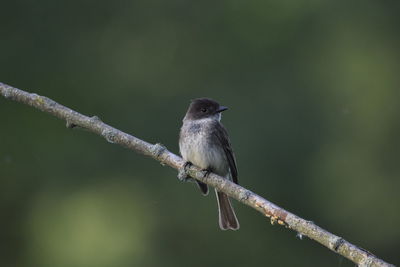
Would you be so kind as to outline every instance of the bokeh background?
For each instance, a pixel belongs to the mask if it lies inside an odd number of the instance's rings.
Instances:
[[[223,122],[229,131],[236,154],[241,184],[283,207],[372,252],[391,263],[400,264],[400,195],[400,127],[399,123],[400,75],[400,1],[135,1],[1,1],[0,32],[0,81],[25,90],[47,96],[84,114],[98,116],[106,123],[153,143],[160,142],[176,153],[179,128],[190,99],[205,96],[214,98],[231,109],[223,114]],[[309,239],[298,240],[295,232],[271,225],[268,220],[249,208],[234,202],[242,226],[239,232],[223,232],[218,229],[216,201],[213,194],[203,198],[193,183],[181,183],[176,178],[176,171],[85,131],[66,129],[64,122],[26,106],[0,98],[0,266],[84,267],[171,266],[354,266],[349,262]]]

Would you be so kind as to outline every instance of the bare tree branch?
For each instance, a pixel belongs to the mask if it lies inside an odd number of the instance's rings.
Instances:
[[[211,173],[205,177],[201,169],[195,166],[191,166],[184,171],[192,177],[218,189],[233,198],[249,206],[270,218],[272,224],[277,223],[293,230],[299,233],[299,235],[306,236],[318,242],[333,251],[352,261],[360,266],[395,266],[381,260],[371,253],[323,229],[312,222],[301,218],[281,208],[249,190],[213,173]],[[76,126],[84,128],[103,137],[109,142],[117,144],[138,152],[159,161],[163,164],[182,171],[185,161],[181,158],[167,150],[162,144],[151,144],[103,123],[97,116],[90,117],[83,115],[60,104],[46,97],[31,93],[0,83],[0,92],[5,98],[29,105],[66,121],[69,128]]]

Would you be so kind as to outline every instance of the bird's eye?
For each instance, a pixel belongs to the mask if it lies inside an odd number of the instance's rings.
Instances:
[[[202,108],[201,110],[203,113],[207,112],[207,109],[206,108]]]

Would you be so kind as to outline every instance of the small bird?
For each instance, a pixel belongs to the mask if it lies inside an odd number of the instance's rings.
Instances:
[[[199,98],[192,101],[183,120],[183,124],[180,131],[179,146],[181,155],[186,162],[186,165],[193,164],[208,172],[213,172],[230,180],[238,185],[238,175],[234,153],[231,146],[228,134],[225,128],[221,123],[221,112],[227,110],[227,107],[221,105],[212,99],[206,98]],[[215,190],[217,198],[219,214],[219,225],[222,230],[230,229],[235,230],[239,229],[239,223],[231,204],[228,196],[221,192]],[[203,195],[208,195],[208,185],[197,180],[196,181]]]

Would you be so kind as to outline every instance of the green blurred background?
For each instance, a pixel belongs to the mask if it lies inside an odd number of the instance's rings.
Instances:
[[[160,142],[176,153],[179,128],[190,99],[205,96],[214,98],[231,109],[224,114],[223,122],[229,131],[237,157],[241,184],[283,207],[374,253],[389,262],[400,264],[400,195],[400,137],[399,107],[400,91],[400,1],[138,1],[1,1],[0,32],[0,81],[28,91],[47,96],[84,114],[98,116],[106,123],[153,143]],[[268,220],[249,208],[234,202],[241,224],[240,232],[219,231],[214,194],[204,199],[194,184],[178,182],[176,171],[85,131],[66,129],[62,121],[24,105],[0,98],[0,266],[88,267],[165,266],[354,266],[349,262],[309,239],[298,240],[295,232],[271,225]]]

